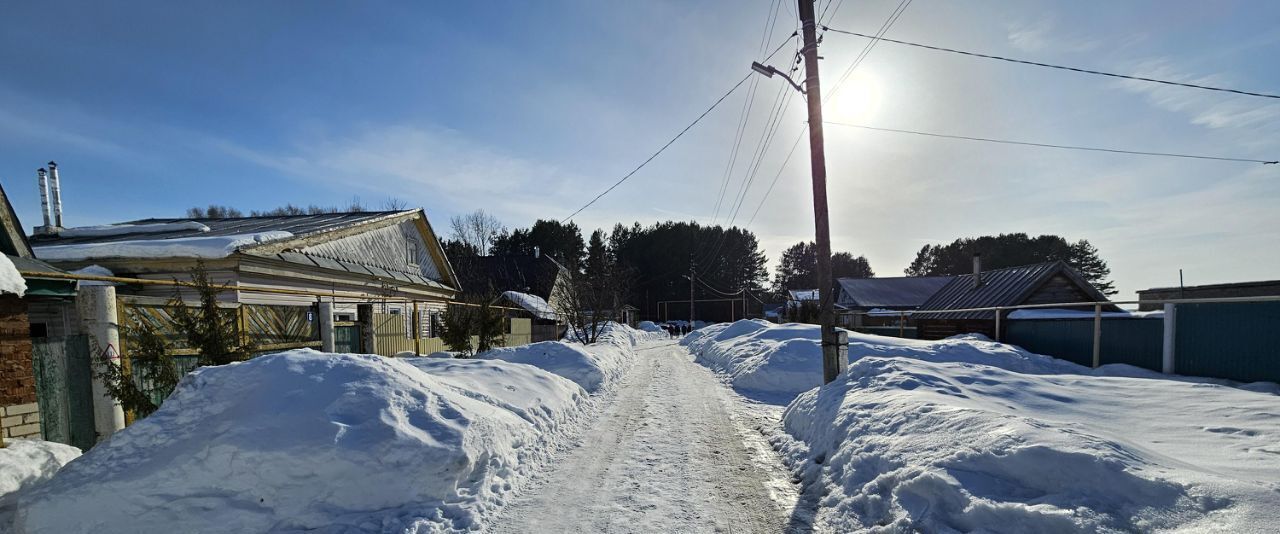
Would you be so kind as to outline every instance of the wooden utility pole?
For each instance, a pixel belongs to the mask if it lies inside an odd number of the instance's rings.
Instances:
[[[797,0],[802,29],[803,46],[801,50],[804,60],[806,77],[804,83],[807,98],[813,196],[816,233],[816,251],[821,332],[823,359],[824,383],[831,383],[841,371],[839,339],[835,330],[834,317],[830,235],[828,211],[822,111],[822,94],[820,89],[815,12],[815,0]]]
[[[690,260],[690,273],[689,277],[690,285],[690,305],[689,328],[692,332],[695,313],[694,280],[696,275],[695,268],[695,262],[691,253]]]

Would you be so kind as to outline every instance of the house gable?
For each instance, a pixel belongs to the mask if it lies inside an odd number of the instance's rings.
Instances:
[[[412,219],[390,225],[368,230],[352,235],[303,247],[296,251],[306,254],[379,268],[391,271],[410,272],[431,280],[444,281],[443,269],[437,262],[430,250],[430,246]]]

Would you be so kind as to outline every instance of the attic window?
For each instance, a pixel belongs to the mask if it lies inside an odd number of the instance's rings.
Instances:
[[[417,266],[418,244],[414,242],[410,242],[406,244],[406,264],[410,266]]]

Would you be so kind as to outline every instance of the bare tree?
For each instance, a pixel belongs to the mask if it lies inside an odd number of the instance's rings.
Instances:
[[[196,207],[188,208],[185,215],[189,218],[226,218],[243,217],[243,213],[240,210],[227,206],[211,204],[206,208]]]
[[[553,309],[568,326],[566,337],[585,344],[596,342],[608,323],[614,321],[621,321],[625,297],[630,279],[625,270],[615,265],[610,265],[604,270],[593,273],[571,273],[568,283],[557,285],[551,299]]]
[[[451,227],[452,239],[473,247],[481,256],[488,255],[495,237],[506,230],[505,226],[495,217],[486,213],[482,208],[472,213],[451,218]]]
[[[399,198],[393,197],[388,197],[383,204],[384,211],[401,211],[408,208],[408,202]]]

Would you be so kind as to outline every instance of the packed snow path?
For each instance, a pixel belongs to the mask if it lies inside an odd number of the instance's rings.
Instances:
[[[711,371],[697,364],[685,348],[666,342],[639,348],[634,368],[604,401],[601,414],[583,430],[580,446],[564,452],[544,479],[493,522],[493,531],[516,533],[543,532],[693,532],[778,533],[788,530],[790,497],[784,467],[752,426],[751,415]]]

